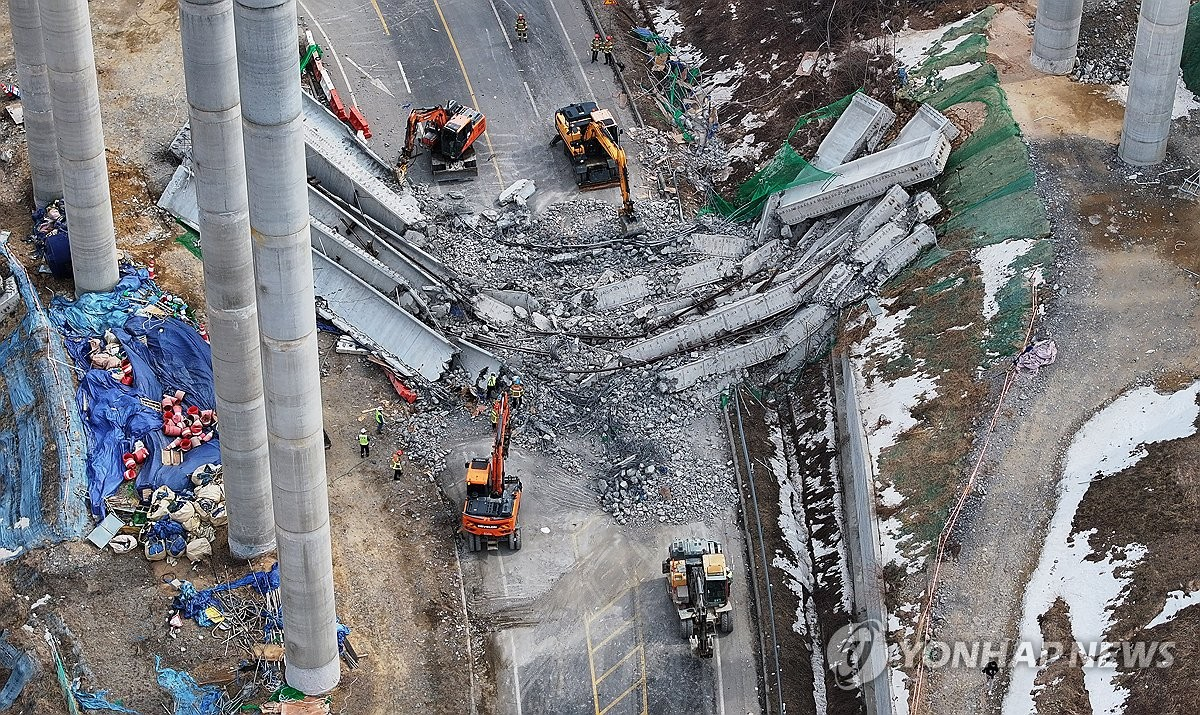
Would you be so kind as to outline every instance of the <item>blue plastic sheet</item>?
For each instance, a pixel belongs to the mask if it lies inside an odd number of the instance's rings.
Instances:
[[[0,261],[6,261],[25,306],[25,315],[0,342],[0,362],[4,367],[4,387],[0,387],[0,412],[13,416],[0,429],[0,562],[31,547],[82,537],[88,527],[87,512],[81,495],[87,487],[87,443],[76,404],[72,371],[59,334],[53,327],[21,264],[14,259],[5,245],[0,247]]]
[[[185,618],[200,619],[205,609],[213,605],[219,606],[216,594],[248,586],[254,588],[260,595],[279,588],[279,578],[278,563],[274,563],[269,571],[253,572],[234,581],[217,585],[201,591],[196,591],[190,583],[185,581],[180,589],[181,593],[174,598],[173,607],[179,610]]]
[[[215,686],[200,686],[188,673],[161,666],[161,656],[155,656],[155,664],[158,685],[172,695],[174,706],[173,715],[219,715],[222,690]]]
[[[220,463],[218,437],[185,453],[181,465],[163,466],[160,452],[172,439],[163,434],[161,412],[142,404],[141,397],[157,403],[165,395],[182,389],[186,394],[185,403],[203,409],[215,409],[210,347],[193,326],[175,317],[149,317],[137,314],[144,304],[159,305],[165,310],[178,312],[179,304],[169,302],[143,269],[125,268],[116,289],[107,293],[88,294],[73,302],[59,297],[51,303],[51,317],[59,325],[75,363],[85,371],[76,396],[92,445],[88,457],[88,492],[93,514],[99,519],[105,512],[103,499],[117,490],[123,480],[122,454],[133,451],[134,441],[142,440],[150,454],[138,472],[137,488],[166,485],[178,492],[190,486],[189,475],[205,463]],[[87,354],[89,339],[102,336],[106,330],[113,332],[132,365],[133,385],[127,386],[107,370],[91,368]]]
[[[0,688],[0,711],[6,710],[12,706],[27,684],[35,676],[37,669],[36,664],[32,657],[9,644],[4,637],[7,633],[1,633],[0,638],[0,667],[9,671],[8,678]]]
[[[138,715],[137,711],[127,708],[119,703],[113,703],[108,700],[108,690],[99,690],[94,693],[88,693],[82,690],[74,689],[73,694],[79,706],[88,711],[110,711]]]

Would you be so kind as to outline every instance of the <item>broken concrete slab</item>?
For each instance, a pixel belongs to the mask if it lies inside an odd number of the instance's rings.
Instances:
[[[490,289],[486,289],[481,292],[513,308],[522,308],[528,312],[541,311],[542,307],[541,302],[527,291]]]
[[[822,171],[831,171],[852,159],[868,146],[873,149],[886,130],[895,121],[896,115],[889,107],[861,92],[856,94],[819,146],[811,164]]]
[[[864,275],[876,285],[884,284],[920,255],[927,248],[935,244],[936,240],[936,232],[926,224],[918,224],[905,238],[889,248],[875,264],[864,269]]]
[[[475,315],[484,321],[494,325],[505,325],[511,323],[516,319],[513,307],[484,293],[480,293],[472,298],[472,308]]]
[[[497,199],[497,203],[502,206],[510,203],[514,203],[518,206],[524,208],[527,204],[527,199],[531,197],[536,191],[536,185],[532,180],[526,179],[520,179],[512,184],[501,192]]]
[[[747,243],[745,239],[735,236],[716,234],[706,234],[698,233],[692,235],[689,242],[692,250],[706,255],[723,258],[740,258],[745,255],[747,248]]]
[[[731,275],[734,263],[728,259],[713,258],[681,268],[675,291],[684,292],[702,286],[717,282]]]
[[[927,137],[896,145],[838,167],[836,175],[828,181],[803,184],[784,190],[776,212],[781,221],[794,226],[815,217],[883,195],[894,185],[909,186],[939,175],[944,168],[951,149],[949,141],[941,132],[934,132]]]
[[[779,238],[769,241],[753,251],[741,261],[741,275],[744,280],[769,265],[773,265],[783,253],[783,247]]]
[[[596,310],[605,311],[640,300],[650,295],[651,287],[648,277],[644,275],[639,275],[629,279],[594,288],[593,293],[596,300]]]
[[[849,260],[863,266],[872,264],[883,255],[896,243],[906,235],[906,228],[894,221],[885,224],[864,240],[858,243],[850,253]]]
[[[917,222],[924,222],[936,216],[941,212],[942,208],[930,192],[926,191],[922,191],[915,195],[911,200],[910,205],[914,212],[914,217]]]
[[[874,204],[870,204],[870,210],[862,216],[858,226],[855,230],[855,240],[860,243],[878,231],[887,223],[894,220],[909,204],[910,194],[898,185],[888,189]],[[908,231],[906,227],[901,233]]]
[[[455,358],[458,364],[472,380],[477,380],[479,376],[489,372],[499,375],[503,367],[503,362],[492,353],[464,338],[451,337],[451,342],[460,350]]]

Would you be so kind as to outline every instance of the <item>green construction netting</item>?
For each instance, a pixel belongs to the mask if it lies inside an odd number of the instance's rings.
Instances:
[[[1191,4],[1185,36],[1184,48],[1181,63],[1185,84],[1193,92],[1200,93],[1200,3]]]
[[[857,92],[828,105],[821,107],[802,116],[796,121],[787,138],[767,164],[739,186],[732,200],[726,201],[714,193],[704,211],[716,213],[731,220],[748,220],[758,216],[767,197],[771,194],[798,185],[830,179],[834,174],[816,168],[806,160],[791,146],[790,141],[796,133],[812,123],[839,118]]]
[[[679,129],[685,141],[690,142],[695,139],[691,126],[684,116],[687,104],[695,95],[700,86],[701,76],[699,69],[672,58],[677,55],[662,37],[645,28],[633,28],[630,33],[640,41],[645,43],[654,56],[663,60],[663,77],[659,81],[651,97],[665,117]]]

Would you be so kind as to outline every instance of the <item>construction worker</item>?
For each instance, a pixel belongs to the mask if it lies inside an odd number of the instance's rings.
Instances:
[[[374,417],[376,425],[376,434],[382,434],[386,423],[385,417],[381,408],[377,407],[374,413]]]
[[[362,428],[358,436],[358,443],[360,447],[360,458],[364,459],[369,457],[369,439],[366,428]]]
[[[596,64],[598,55],[603,47],[603,41],[599,33],[595,33],[594,37],[591,43],[591,62]]]
[[[521,379],[519,376],[515,376],[509,390],[510,400],[514,409],[519,411],[523,394],[523,387]]]
[[[496,391],[496,387],[498,378],[497,374],[493,372],[489,372],[487,376],[487,389],[486,393],[487,399],[493,399]]]
[[[614,64],[612,53],[614,48],[614,42],[612,36],[608,35],[602,44],[602,49],[605,56],[605,65],[609,65]]]
[[[501,404],[499,400],[493,402],[490,414],[490,420],[493,426],[496,427],[499,421]]]
[[[516,37],[519,42],[528,42],[528,37],[527,33],[528,29],[527,23],[524,15],[519,13],[517,16],[515,25]]]
[[[393,481],[397,481],[401,479],[402,469],[401,457],[402,457],[404,453],[402,449],[396,449],[392,456],[391,464],[393,471]]]

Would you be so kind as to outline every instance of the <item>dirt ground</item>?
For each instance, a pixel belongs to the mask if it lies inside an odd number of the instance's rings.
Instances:
[[[1006,402],[978,491],[979,501],[968,515],[959,560],[944,564],[935,631],[938,640],[991,641],[1015,637],[1023,587],[1040,554],[1042,535],[1053,507],[1060,462],[1074,432],[1100,407],[1134,385],[1190,382],[1200,359],[1200,331],[1194,315],[1200,301],[1194,272],[1200,271],[1200,255],[1187,229],[1200,219],[1200,205],[1172,197],[1174,184],[1193,169],[1163,175],[1197,153],[1195,124],[1176,122],[1168,159],[1161,168],[1140,172],[1118,162],[1113,141],[1120,125],[1121,107],[1093,97],[1094,88],[1069,84],[1059,78],[1032,78],[1027,66],[1029,40],[1024,17],[1005,9],[993,24],[991,45],[1011,107],[1028,138],[1039,185],[1053,228],[1057,259],[1042,293],[1046,305],[1035,334],[1056,339],[1059,362],[1036,378],[1020,380]],[[1176,471],[1200,457],[1200,440],[1193,437],[1170,444],[1171,457],[1157,462],[1165,490],[1181,504],[1166,522],[1160,503],[1139,500],[1147,485],[1132,475],[1087,493],[1097,505],[1077,518],[1077,531],[1095,526],[1121,545],[1150,538],[1149,564],[1133,578],[1159,604],[1187,570],[1197,568],[1190,555],[1182,556],[1170,538],[1189,539],[1196,526],[1196,511],[1181,500],[1193,478]],[[997,712],[1004,688],[982,689],[977,671],[943,668],[932,675],[927,706],[931,712]],[[1195,679],[1181,668],[1138,673],[1126,713],[1190,712],[1183,702],[1196,703]],[[1066,677],[1042,695],[1053,713],[1075,702],[1076,678]],[[1121,636],[1135,632],[1141,613],[1124,615]],[[1194,633],[1194,619],[1180,619],[1178,636]],[[1135,535],[1121,529],[1124,523],[1144,526]]]
[[[336,586],[339,617],[352,628],[351,641],[364,656],[356,670],[343,669],[343,683],[335,696],[334,711],[349,713],[470,713],[468,650],[478,655],[476,687],[483,693],[489,685],[483,648],[468,649],[453,513],[431,476],[410,468],[401,482],[391,481],[389,457],[404,420],[399,401],[383,373],[358,358],[334,354],[329,338],[321,337],[325,426],[335,443],[327,453]],[[169,699],[154,683],[154,655],[162,655],[166,666],[190,671],[201,681],[234,664],[241,658],[188,623],[177,641],[168,638],[164,622],[175,590],[162,582],[178,575],[202,587],[246,574],[248,565],[231,561],[222,543],[211,561],[196,572],[185,563],[170,567],[134,555],[114,556],[84,543],[39,550],[0,565],[0,627],[12,630],[11,642],[38,654],[42,670],[13,711],[41,715],[65,711],[41,632],[43,624],[57,634],[71,675],[81,674],[85,690],[104,689],[141,713],[159,712]],[[173,239],[182,232],[154,203],[175,169],[166,147],[186,117],[175,1],[95,0],[90,3],[119,250],[141,264],[154,259],[159,282],[203,313],[201,262]],[[13,161],[0,169],[0,228],[12,231],[14,251],[24,256],[31,198],[22,136],[6,117],[0,120],[0,145],[14,149]],[[377,439],[370,460],[360,461],[354,440],[363,410],[386,403],[396,429]],[[11,44],[0,41],[0,77],[12,68]],[[64,291],[68,285],[38,276],[41,286]],[[0,38],[8,35],[8,15],[0,12]],[[30,606],[47,593],[52,599],[32,612]],[[268,557],[255,565],[269,569]]]

